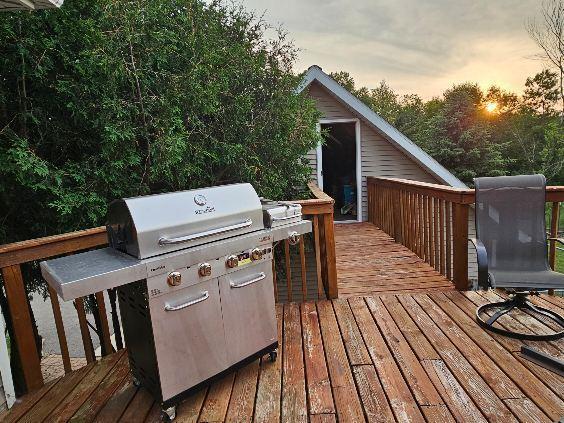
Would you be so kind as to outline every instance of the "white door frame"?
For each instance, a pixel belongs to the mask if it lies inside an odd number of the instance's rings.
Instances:
[[[318,132],[321,132],[321,125],[340,123],[355,123],[355,133],[356,155],[356,185],[357,207],[357,219],[352,221],[362,222],[362,190],[363,188],[362,184],[361,165],[361,142],[360,119],[356,118],[346,118],[344,119],[321,119],[318,121],[317,128]],[[317,179],[319,188],[323,190],[322,158],[322,145],[319,143],[316,149]],[[334,221],[339,222],[352,222],[350,221]]]

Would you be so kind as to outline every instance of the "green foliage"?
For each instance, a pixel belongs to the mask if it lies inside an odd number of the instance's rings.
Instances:
[[[527,78],[523,98],[526,105],[533,110],[545,115],[549,115],[555,112],[554,107],[559,98],[558,75],[554,72],[546,69],[532,77]]]
[[[347,72],[339,72],[331,75],[386,120],[396,127],[462,180],[471,186],[472,178],[479,176],[494,176],[510,174],[544,173],[552,184],[564,184],[564,127],[560,118],[555,112],[554,106],[558,98],[557,77],[553,72],[546,70],[526,80],[523,98],[494,86],[484,93],[477,84],[467,83],[456,85],[444,92],[442,97],[424,101],[415,94],[399,96],[384,81],[375,89],[357,88],[353,79]],[[486,110],[488,103],[497,105],[493,111]]]
[[[315,124],[319,115],[312,101],[294,92],[301,79],[290,71],[297,51],[280,30],[272,40],[265,37],[266,24],[238,7],[215,2],[156,0],[133,7],[128,1],[70,0],[60,10],[25,13],[5,13],[0,15],[0,158],[3,165],[0,169],[0,243],[104,224],[107,203],[115,198],[243,181],[252,182],[262,196],[291,199],[308,179],[310,171],[303,157],[319,140]]]

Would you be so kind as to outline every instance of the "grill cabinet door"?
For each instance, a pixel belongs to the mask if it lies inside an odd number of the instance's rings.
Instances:
[[[151,314],[160,381],[164,401],[222,371],[227,367],[226,359],[224,330],[222,322],[218,283],[218,279],[212,279],[180,290],[151,299],[150,304]]]
[[[228,364],[233,365],[277,341],[277,333],[272,272],[272,260],[267,260],[221,277],[220,278],[221,301],[226,338]]]

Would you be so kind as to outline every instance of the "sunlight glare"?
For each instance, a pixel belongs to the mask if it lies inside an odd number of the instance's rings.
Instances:
[[[486,111],[490,113],[492,113],[496,111],[497,110],[498,104],[495,102],[488,102],[485,107]]]

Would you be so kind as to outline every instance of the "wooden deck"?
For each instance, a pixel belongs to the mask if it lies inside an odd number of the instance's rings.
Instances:
[[[564,378],[521,358],[519,353],[521,342],[491,334],[480,328],[473,319],[476,305],[499,298],[498,293],[449,291],[424,294],[387,295],[381,297],[353,298],[302,304],[291,303],[277,308],[281,345],[278,361],[258,360],[191,396],[178,407],[178,422],[219,422],[223,421],[292,422],[428,421],[438,422],[459,421],[535,422],[556,421],[564,415]],[[77,421],[159,421],[159,409],[147,392],[132,386],[125,352],[121,351],[51,383],[24,398],[5,416],[3,421],[66,421],[72,418]],[[548,331],[546,324],[525,314],[512,318],[505,316],[499,320],[507,327],[528,328],[536,333]],[[564,340],[553,342],[528,342],[544,351],[563,358]],[[544,296],[533,300],[563,312],[564,299]]]
[[[451,290],[455,288],[450,281],[404,246],[395,242],[393,238],[370,223],[358,224],[335,224],[336,259],[339,297],[393,293],[393,294]]]

